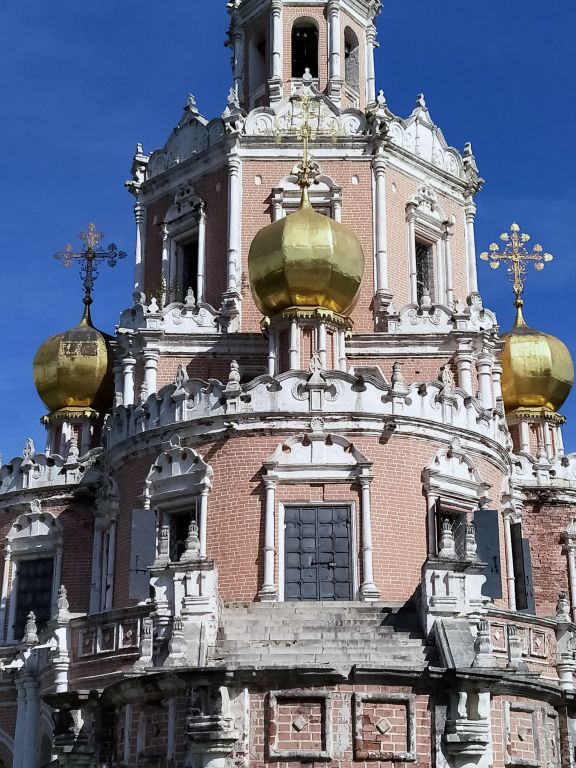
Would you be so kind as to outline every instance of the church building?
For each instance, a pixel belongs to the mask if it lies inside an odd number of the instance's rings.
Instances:
[[[227,44],[232,55],[231,86],[218,117],[207,116],[191,94],[164,146],[151,152],[138,143],[127,187],[135,202],[135,273],[132,305],[121,312],[113,337],[95,329],[89,312],[97,271],[125,256],[90,224],[79,247],[60,254],[67,263],[80,264],[85,293],[78,326],[48,339],[34,357],[35,384],[45,406],[46,449],[27,441],[23,455],[0,467],[0,765],[4,768],[298,768],[302,766],[430,768],[572,768],[576,763],[576,454],[564,453],[562,407],[574,382],[573,360],[563,342],[526,324],[523,303],[523,282],[553,258],[516,225],[479,256],[514,277],[516,325],[505,333],[478,291],[474,201],[482,183],[470,142],[451,148],[420,94],[409,116],[394,115],[374,77],[379,0],[230,0]]]

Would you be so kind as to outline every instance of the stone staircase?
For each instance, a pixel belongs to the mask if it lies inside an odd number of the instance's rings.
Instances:
[[[425,644],[415,608],[411,604],[396,610],[380,603],[338,602],[286,602],[282,603],[230,603],[223,606],[217,644],[212,655],[212,664],[230,667],[309,666],[359,666],[401,668],[422,668],[435,660],[435,648]]]

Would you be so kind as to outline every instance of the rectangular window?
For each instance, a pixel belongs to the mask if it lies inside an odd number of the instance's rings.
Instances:
[[[484,509],[474,512],[474,520],[478,559],[487,565],[484,571],[486,581],[482,588],[483,595],[493,598],[502,598],[499,526],[499,512],[495,510],[488,510]]]
[[[432,246],[417,239],[416,244],[416,278],[417,302],[420,304],[424,295],[427,293],[434,302],[433,289],[433,250]]]
[[[516,606],[517,610],[533,614],[535,609],[530,548],[528,539],[522,537],[522,527],[521,523],[513,523],[511,526],[511,539],[515,581]]]
[[[17,574],[16,607],[14,630],[14,639],[19,642],[23,636],[28,615],[31,611],[35,613],[37,627],[40,632],[51,618],[52,606],[54,559],[50,557],[34,559],[19,560]]]
[[[171,562],[178,562],[186,549],[186,543],[188,536],[189,529],[192,518],[191,513],[170,514],[170,522],[169,557]]]
[[[197,293],[198,259],[198,239],[195,237],[179,245],[181,269],[180,267],[181,279],[176,287],[175,294],[177,300],[183,301],[187,293],[189,288],[192,288],[195,298]]]

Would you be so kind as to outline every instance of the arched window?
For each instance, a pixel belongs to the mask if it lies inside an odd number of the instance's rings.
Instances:
[[[308,20],[300,20],[294,24],[292,31],[292,78],[302,78],[305,73],[306,69],[310,69],[310,73],[313,78],[318,78],[318,30],[315,24]]]
[[[250,83],[251,107],[259,106],[265,95],[265,89],[267,66],[267,43],[265,33],[262,31],[252,34],[249,45],[248,64]]]
[[[346,27],[344,35],[345,67],[345,83],[348,88],[352,89],[355,93],[359,93],[360,83],[360,51],[358,37],[350,27]]]

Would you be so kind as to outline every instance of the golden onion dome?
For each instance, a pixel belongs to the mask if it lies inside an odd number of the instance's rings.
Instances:
[[[341,315],[348,315],[356,304],[364,270],[364,256],[361,244],[355,234],[343,225],[322,214],[315,212],[309,201],[307,188],[303,188],[301,205],[296,212],[261,229],[256,235],[251,245],[248,262],[251,289],[257,307],[265,315],[271,315],[292,307],[321,307]]]
[[[574,367],[571,355],[565,344],[554,336],[528,328],[522,313],[522,300],[517,302],[517,315],[513,330],[503,335],[504,346],[501,357],[503,369],[502,380],[502,389],[504,405],[507,412],[523,409],[537,410],[542,409],[554,412],[559,410],[567,398],[574,382]]]
[[[112,359],[108,343],[108,337],[93,327],[90,315],[89,304],[86,304],[82,319],[76,327],[47,339],[39,348],[33,361],[33,373],[35,385],[39,395],[51,412],[72,408],[88,408],[103,412],[112,407],[113,393]]]

